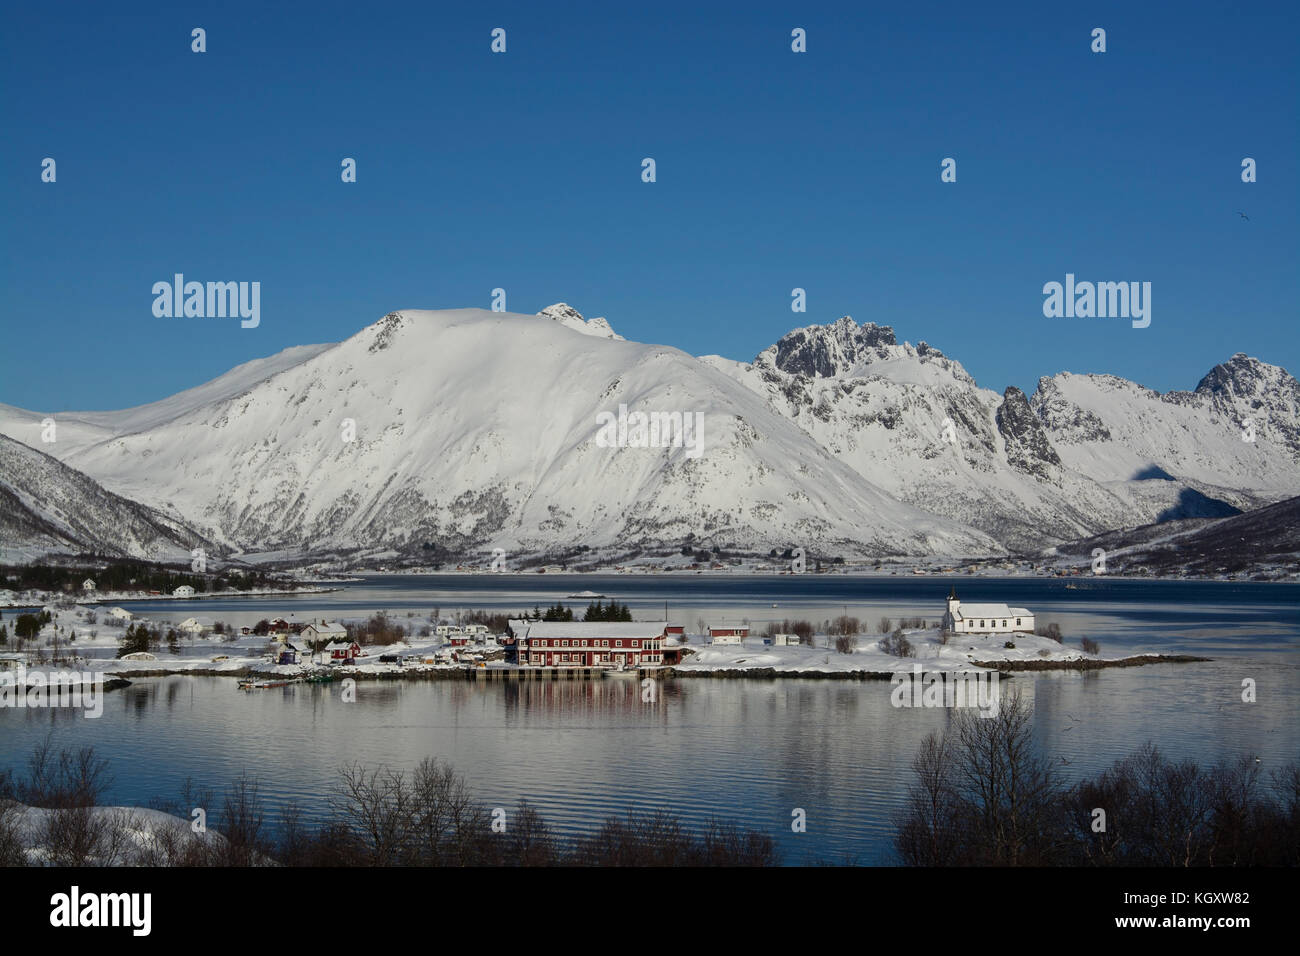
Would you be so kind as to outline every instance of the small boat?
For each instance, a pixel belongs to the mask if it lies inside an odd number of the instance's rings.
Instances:
[[[238,685],[239,689],[246,690],[263,689],[283,687],[300,682],[299,678],[275,678],[263,679],[248,678],[239,680]]]

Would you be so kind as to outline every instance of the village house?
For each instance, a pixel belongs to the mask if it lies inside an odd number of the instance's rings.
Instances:
[[[801,639],[797,634],[787,633],[774,633],[771,639],[772,646],[797,646],[801,643]]]
[[[172,592],[173,596],[180,597],[193,597],[195,594],[195,589],[189,585],[181,585]]]
[[[520,665],[559,667],[618,667],[659,666],[662,662],[664,622],[583,622],[511,621],[518,641],[517,659]]]
[[[205,635],[211,632],[214,627],[214,623],[211,618],[203,617],[190,617],[183,621],[178,626],[179,630],[187,633],[193,637],[197,637]]]
[[[708,631],[710,644],[741,644],[749,635],[749,626],[729,626],[717,627],[709,626]]]
[[[120,607],[111,607],[106,610],[106,616],[120,622],[129,622],[134,619],[134,613]]]
[[[303,627],[300,633],[303,640],[311,646],[315,647],[327,642],[345,642],[347,638],[347,632],[344,626],[336,622],[328,622],[324,620],[310,622]]]
[[[82,586],[83,591],[92,592],[96,590],[96,585],[93,579],[88,578],[83,581]]]
[[[943,629],[960,634],[1008,634],[1020,632],[1032,633],[1034,629],[1034,615],[1025,608],[989,603],[963,605],[956,595],[954,586],[950,591],[942,624]]]
[[[340,662],[344,664],[353,664],[362,651],[358,642],[335,641],[325,646],[324,650],[329,656],[329,660],[333,662]]]
[[[666,625],[665,630],[665,638],[662,650],[662,663],[671,666],[681,663],[683,655],[683,647],[687,642],[684,625]]]

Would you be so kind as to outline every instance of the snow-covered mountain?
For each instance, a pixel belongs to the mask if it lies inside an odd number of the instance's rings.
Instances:
[[[746,548],[812,544],[849,553],[968,553],[1000,550],[994,540],[961,524],[901,504],[844,465],[750,391],[685,352],[592,334],[565,321],[477,310],[393,313],[349,339],[262,379],[248,388],[115,438],[65,451],[64,460],[124,495],[190,520],[230,545],[244,550],[327,549],[366,547],[468,549],[502,547],[513,553],[586,545],[634,548],[651,543],[679,544],[690,534]],[[600,414],[620,409],[702,416],[702,454],[687,448],[601,447],[597,439]]]
[[[51,552],[84,553],[165,561],[190,560],[192,547],[212,548],[212,543],[174,519],[111,493],[80,472],[39,451],[0,434],[0,562],[23,563]]]
[[[867,479],[907,503],[978,527],[1009,548],[1030,550],[1116,528],[1141,525],[1168,517],[1219,516],[1284,498],[1300,490],[1297,382],[1283,370],[1240,355],[1208,374],[1195,393],[1159,394],[1112,376],[1068,375],[1042,379],[1031,401],[1013,386],[1000,394],[979,387],[959,363],[925,343],[899,345],[891,328],[844,319],[791,332],[748,364],[710,356],[703,360],[748,386]],[[1253,415],[1259,433],[1254,445],[1242,441],[1240,422]]]
[[[156,402],[119,411],[63,412],[53,415],[29,411],[0,403],[0,433],[30,445],[44,447],[47,452],[63,459],[87,447],[120,435],[156,427],[199,407],[240,394],[258,382],[317,355],[331,345],[321,344],[288,348],[272,356],[243,363],[213,380]],[[55,440],[46,444],[42,436],[45,419],[55,420]]]
[[[1209,373],[1194,392],[1159,394],[1114,377],[1064,374],[1041,380],[1035,396],[981,389],[958,362],[925,343],[899,345],[891,328],[850,320],[795,330],[748,363],[623,340],[603,319],[588,320],[562,302],[533,316],[475,310],[394,312],[337,345],[304,347],[244,365],[203,386],[137,410],[56,415],[60,439],[47,450],[112,490],[194,525],[235,550],[304,552],[376,547],[458,554],[500,547],[510,553],[681,545],[688,535],[722,545],[763,550],[798,545],[845,556],[893,553],[959,555],[1028,550],[1172,517],[1223,516],[1296,494],[1300,462],[1300,389],[1285,371],[1239,355]],[[637,447],[635,425],[623,447],[610,447],[600,423],[624,411],[702,416],[701,447]],[[29,442],[45,416],[0,406],[0,431]],[[1256,442],[1240,439],[1246,417],[1253,417]]]
[[[1062,374],[1040,380],[1031,406],[1047,427],[1064,463],[1102,482],[1115,483],[1168,476],[1247,507],[1292,496],[1300,489],[1300,383],[1284,370],[1238,353],[1209,372],[1192,392],[1174,391],[1161,394],[1115,376]]]

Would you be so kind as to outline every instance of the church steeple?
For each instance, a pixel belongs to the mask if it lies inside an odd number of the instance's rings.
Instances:
[[[949,602],[958,600],[955,590],[955,584],[950,587],[950,593],[948,598]]]

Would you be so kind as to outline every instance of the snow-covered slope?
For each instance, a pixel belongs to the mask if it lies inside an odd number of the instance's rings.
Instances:
[[[49,553],[93,553],[107,556],[188,561],[193,547],[211,548],[211,543],[177,521],[111,493],[90,478],[43,453],[0,434],[0,562],[26,562]]]
[[[507,313],[396,311],[347,340],[259,382],[240,395],[203,405],[158,425],[75,451],[67,460],[121,494],[185,516],[224,541],[251,550],[434,546],[454,551],[501,546],[514,553],[585,545],[635,547],[658,542],[678,545],[689,533],[742,547],[817,546],[843,553],[985,553],[999,550],[997,543],[978,531],[897,502],[837,459],[748,390],[683,351],[592,335],[575,335],[566,323]],[[596,439],[599,413],[617,414],[621,404],[631,410],[703,414],[702,455],[685,448],[600,447]]]
[[[1300,384],[1284,370],[1238,353],[1209,372],[1192,392],[1173,391],[1162,394],[1114,376],[1061,374],[1041,379],[1031,405],[1048,428],[1061,457],[1068,466],[1104,482],[1129,482],[1166,476],[1249,507],[1264,501],[1275,501],[1300,492]]]
[[[1300,454],[1295,437],[1299,417],[1294,380],[1282,370],[1239,356],[1209,374],[1194,395],[1169,400],[1118,378],[1068,375],[1042,381],[1032,403],[1015,387],[999,393],[980,388],[959,363],[925,343],[899,345],[891,328],[842,318],[834,324],[796,329],[747,364],[709,356],[703,360],[748,386],[876,486],[917,507],[974,525],[1012,549],[1030,549],[1119,527],[1140,525],[1170,515],[1231,513],[1227,503],[1246,508],[1295,493]],[[1233,449],[1240,462],[1222,462],[1226,450],[1212,440],[1221,420],[1249,408],[1275,443],[1263,454]],[[1076,427],[1103,416],[1123,434],[1100,453]],[[1128,396],[1155,396],[1156,402],[1115,402],[1098,389],[1072,387],[1079,381],[1100,382]],[[1168,464],[1166,481],[1129,480],[1160,461]],[[1182,438],[1152,453],[1153,436],[1177,432]]]
[[[204,405],[238,395],[262,380],[310,359],[331,346],[326,344],[291,347],[271,356],[243,363],[215,379],[157,402],[117,411],[63,412],[52,415],[24,410],[0,403],[0,433],[62,459],[95,443],[127,433],[153,428]],[[42,438],[43,420],[53,418],[56,423],[55,441],[47,442]]]
[[[566,327],[583,334],[623,341],[623,336],[616,334],[604,317],[598,317],[587,320],[575,309],[565,303],[558,303],[541,310],[537,315],[549,318]]]

